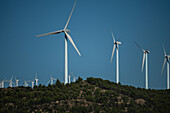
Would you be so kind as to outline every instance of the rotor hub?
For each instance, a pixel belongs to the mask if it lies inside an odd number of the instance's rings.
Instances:
[[[70,30],[66,29],[63,31],[67,31],[65,32],[70,33]]]
[[[146,50],[145,49],[145,53],[150,53],[150,51]]]

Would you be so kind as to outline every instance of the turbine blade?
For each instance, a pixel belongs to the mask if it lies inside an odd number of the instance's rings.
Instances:
[[[73,41],[70,35],[66,32],[65,33],[67,37],[70,41],[71,43],[74,47],[79,55],[80,56],[82,55],[80,53]]]
[[[139,45],[135,42],[136,45],[144,52],[145,52]]]
[[[145,53],[143,53],[143,57],[142,68],[142,73],[143,71],[144,64],[145,58]]]
[[[48,85],[51,79],[47,82],[47,86]]]
[[[63,32],[63,30],[58,30],[60,31],[56,31],[44,34],[38,35],[35,37],[39,37],[47,35],[57,34]]]
[[[115,49],[115,44],[114,44],[112,52],[111,61],[112,62],[113,57]]]
[[[166,58],[165,57],[162,69],[161,76],[163,73],[164,67],[166,62]]]
[[[13,75],[10,80],[11,82],[12,80],[14,75]]]
[[[50,78],[52,78],[51,73],[50,74]]]
[[[166,56],[166,52],[163,44],[163,48],[165,56]]]
[[[36,74],[35,79],[37,79],[37,71]]]
[[[76,0],[73,7],[69,17],[65,26],[64,29],[66,29],[70,20],[71,17],[75,6],[77,1],[78,0]]]
[[[14,86],[16,85],[12,82],[12,83]]]
[[[115,40],[112,30],[111,32],[113,39],[114,43],[115,41]]]

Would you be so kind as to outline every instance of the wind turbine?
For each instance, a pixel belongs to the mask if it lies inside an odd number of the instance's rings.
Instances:
[[[169,61],[170,55],[166,55],[166,52],[164,47],[163,45],[164,54],[165,56],[163,65],[162,70],[161,76],[162,75],[164,68],[166,61],[167,63],[167,89],[169,89]]]
[[[148,53],[150,53],[150,51],[142,49],[136,42],[135,43],[143,52],[143,56],[142,67],[142,71],[143,73],[144,61],[145,61],[145,70],[146,68],[145,73],[145,88],[148,89]],[[147,60],[145,60],[145,59],[146,59]]]
[[[37,72],[35,78],[36,86],[38,86],[38,83]]]
[[[13,76],[12,76],[9,82],[9,87],[12,87],[12,84],[14,84],[12,80],[13,78]]]
[[[51,80],[51,85],[53,85],[53,80],[58,80],[54,78],[50,75],[50,79],[47,83],[48,85]]]
[[[3,81],[1,83],[1,88],[5,88],[5,82],[10,82],[5,79],[7,78],[3,79]]]
[[[34,85],[34,81],[35,80],[31,81],[32,87],[33,89]]]
[[[6,82],[10,82],[6,80],[3,80],[1,83],[1,88],[4,88],[4,83]]]
[[[67,29],[68,24],[72,15],[74,8],[76,4],[76,1],[78,0],[76,0],[73,7],[69,17],[65,26],[63,30],[56,31],[44,34],[40,35],[37,35],[37,37],[48,35],[58,34],[62,32],[65,34],[65,84],[69,83],[68,82],[68,48],[67,50],[68,46],[67,48],[68,39],[69,40],[79,55],[81,56],[80,52],[79,51],[73,41],[71,37],[68,33],[70,33],[70,30]]]
[[[3,89],[4,87],[4,81],[2,81],[1,86]]]
[[[69,77],[71,83],[71,79],[70,79],[72,75],[73,79],[72,81],[75,82],[76,81],[76,77],[72,74],[74,73],[72,71],[70,75],[69,74],[70,78]]]
[[[2,82],[1,85],[2,83],[1,87],[4,88],[4,81],[2,81]]]
[[[119,62],[118,55],[119,45],[122,43],[118,41],[115,41],[115,39],[113,35],[113,32],[111,32],[113,38],[114,44],[111,58],[111,63],[112,61],[115,49],[116,47],[116,83],[119,83]]]
[[[16,87],[18,87],[18,85],[19,79],[15,78],[16,82]]]
[[[28,87],[28,82],[30,82],[30,80],[28,81],[23,80],[25,81],[24,84],[25,87]]]

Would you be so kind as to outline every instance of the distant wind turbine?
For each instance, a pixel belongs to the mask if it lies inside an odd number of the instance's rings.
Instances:
[[[150,54],[150,51],[142,49],[135,41],[135,43],[143,52],[143,56],[142,67],[142,71],[143,73],[144,61],[145,61],[145,69],[146,67],[145,74],[145,88],[148,89],[148,56],[147,58],[148,54],[149,52]],[[147,60],[145,60],[145,59],[146,59]]]
[[[47,83],[48,85],[51,80],[51,85],[53,85],[53,81],[58,79],[53,78],[50,73],[50,79]]]
[[[119,83],[119,60],[118,55],[119,45],[122,43],[118,41],[115,41],[115,39],[113,35],[113,32],[111,32],[113,38],[114,44],[111,58],[111,63],[112,61],[115,49],[116,47],[116,83]]]
[[[79,78],[75,76],[74,77],[73,72],[71,72],[70,77],[72,76],[73,78],[72,82],[76,82],[76,79]],[[71,79],[70,80],[71,82]]]
[[[163,57],[165,57],[164,60],[163,66],[162,69],[161,76],[163,73],[164,68],[166,61],[167,63],[167,89],[169,89],[169,61],[170,55],[166,55],[166,52],[164,47],[163,45],[164,54],[165,56]]]
[[[38,86],[38,83],[37,72],[35,78],[36,86]]]
[[[71,75],[69,75],[69,85],[71,81]]]
[[[30,80],[28,81],[23,80],[25,81],[24,84],[25,87],[28,87],[28,82],[30,82]]]
[[[78,0],[76,0],[73,7],[69,17],[65,26],[63,30],[56,31],[44,34],[40,35],[37,35],[37,37],[48,35],[58,34],[62,32],[65,34],[65,84],[69,83],[68,82],[68,51],[67,49],[68,47],[67,48],[68,38],[69,40],[79,55],[81,56],[80,52],[79,51],[73,41],[71,37],[68,33],[70,33],[70,30],[67,29],[68,24],[72,15],[74,8],[76,4],[76,1]]]
[[[2,80],[1,83],[1,88],[5,88],[5,82],[9,83],[8,82],[10,81],[6,80],[6,78]]]
[[[4,81],[2,81],[1,86],[1,88],[4,88]]]
[[[16,82],[16,87],[18,87],[18,85],[19,79],[17,78],[15,78]]]
[[[9,87],[12,87],[12,84],[14,84],[12,80],[13,78],[13,76],[12,76],[9,82]]]
[[[33,89],[34,85],[34,81],[35,80],[31,81],[32,87]]]
[[[5,86],[5,82],[10,82],[4,79],[1,83],[1,88],[4,88]]]

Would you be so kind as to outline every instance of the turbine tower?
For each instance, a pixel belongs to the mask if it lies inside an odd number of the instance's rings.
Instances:
[[[15,78],[16,80],[16,87],[18,87],[18,85],[19,79]]]
[[[167,89],[169,89],[169,61],[170,55],[166,55],[166,52],[164,46],[163,47],[165,57],[164,55],[165,58],[164,59],[163,68],[162,66],[162,71],[161,75],[162,75],[166,61],[167,63]]]
[[[113,35],[113,32],[111,32],[113,38],[114,44],[111,58],[111,63],[112,61],[115,49],[116,47],[116,83],[119,83],[119,60],[118,56],[120,55],[118,55],[119,45],[122,43],[118,41],[115,41],[115,39]]]
[[[32,87],[33,89],[34,85],[34,81],[35,80],[31,81]]]
[[[36,72],[35,83],[36,81],[36,86],[38,86],[38,81],[37,74]]]
[[[67,45],[68,41],[69,40],[79,55],[81,56],[80,52],[79,51],[76,46],[71,37],[68,33],[70,33],[70,30],[67,29],[68,24],[72,15],[74,8],[76,4],[76,1],[78,0],[76,0],[73,7],[69,17],[65,26],[63,30],[56,31],[44,34],[40,35],[37,35],[37,37],[48,35],[58,34],[62,32],[65,34],[65,84],[69,83],[68,82],[68,49]]]
[[[77,81],[76,80],[76,77],[74,75],[73,82]]]
[[[142,67],[142,71],[143,73],[144,61],[145,63],[145,70],[146,68],[145,73],[145,88],[148,89],[148,53],[150,53],[150,51],[142,49],[139,45],[135,42],[138,47],[143,51],[143,56]],[[145,61],[145,59],[146,59],[146,60]]]
[[[12,87],[12,84],[14,84],[12,80],[13,78],[13,76],[12,76],[9,82],[9,87]]]

